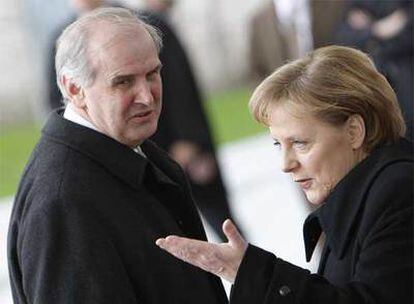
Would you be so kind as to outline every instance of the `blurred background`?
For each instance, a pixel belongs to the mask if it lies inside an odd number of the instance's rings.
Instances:
[[[12,195],[22,167],[22,162],[14,169],[11,160],[19,162],[20,157],[24,164],[49,110],[47,100],[49,82],[47,70],[51,60],[50,47],[55,32],[75,13],[68,0],[23,0],[11,1],[1,0],[0,15],[1,34],[0,61],[3,71],[0,75],[0,110],[1,139],[0,195]],[[254,124],[249,117],[246,105],[250,89],[246,88],[248,68],[247,51],[247,18],[261,0],[231,1],[182,0],[177,2],[171,13],[171,20],[192,64],[199,86],[204,94],[206,110],[210,116],[218,144],[260,132],[262,128]],[[142,1],[119,1],[135,8],[143,7]],[[233,118],[228,120],[228,115],[214,115],[223,111]],[[239,118],[247,121],[238,121]]]
[[[305,263],[301,232],[303,220],[310,210],[301,194],[285,175],[278,170],[278,156],[264,128],[251,119],[247,106],[252,89],[273,70],[288,60],[296,58],[314,48],[333,43],[352,45],[369,52],[396,89],[412,136],[413,99],[412,94],[412,44],[412,1],[388,0],[349,1],[336,0],[176,0],[168,15],[168,20],[186,51],[203,98],[203,108],[208,120],[231,206],[249,241],[273,251],[287,260],[314,270],[315,265]],[[76,14],[72,0],[0,0],[0,65],[2,69],[0,76],[0,288],[0,303],[11,303],[7,272],[6,247],[7,226],[13,198],[22,171],[50,109],[47,98],[50,87],[48,71],[51,58],[50,50],[57,30]],[[124,0],[117,3],[139,10],[147,7],[144,0]],[[402,73],[405,83],[398,83],[393,77]],[[214,238],[210,230],[209,237]]]

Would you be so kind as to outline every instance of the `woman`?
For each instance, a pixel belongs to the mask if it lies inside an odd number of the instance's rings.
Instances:
[[[326,239],[317,275],[280,259],[268,252],[246,243],[230,221],[223,222],[223,230],[230,242],[222,244],[213,244],[174,236],[158,239],[156,244],[181,259],[234,283],[230,299],[232,303],[254,304],[261,303],[412,303],[413,269],[413,182],[414,163],[412,143],[403,138],[405,127],[395,95],[385,78],[378,72],[370,59],[362,52],[346,47],[331,46],[316,50],[305,57],[283,66],[262,82],[253,94],[250,103],[251,111],[256,119],[268,126],[282,157],[282,171],[291,174],[293,180],[300,185],[310,203],[320,207],[307,218],[304,225],[304,239],[307,258],[309,260],[322,232]]]

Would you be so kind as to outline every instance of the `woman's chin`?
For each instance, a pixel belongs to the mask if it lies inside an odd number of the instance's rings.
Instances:
[[[325,195],[320,195],[313,193],[311,192],[313,191],[308,191],[310,192],[305,193],[305,195],[309,203],[313,205],[318,206],[322,204],[325,201],[326,197]]]

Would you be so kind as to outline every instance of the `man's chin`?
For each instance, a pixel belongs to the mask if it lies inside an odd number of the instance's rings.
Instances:
[[[136,146],[140,145],[146,140],[155,134],[157,130],[157,124],[155,124],[151,126],[146,126],[145,128],[141,128],[136,132],[130,136],[126,137],[129,139],[123,141],[125,142],[124,143],[133,148],[138,147]]]

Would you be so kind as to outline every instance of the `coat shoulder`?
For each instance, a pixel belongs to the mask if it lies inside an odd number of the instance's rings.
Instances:
[[[414,171],[414,163],[409,161],[399,161],[390,164],[380,170],[374,179],[366,194],[366,199],[364,205],[364,214],[361,231],[368,231],[387,229],[393,226],[403,226],[413,222],[413,209],[414,203],[413,199]]]

